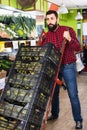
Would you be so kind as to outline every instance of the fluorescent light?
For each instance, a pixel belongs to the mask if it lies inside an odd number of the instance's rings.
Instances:
[[[82,20],[83,18],[83,17],[80,12],[79,10],[75,18],[77,20]]]
[[[23,13],[23,11],[10,6],[6,5],[4,5],[0,4],[0,9],[8,10],[11,11],[16,12]]]
[[[59,14],[67,14],[68,13],[68,9],[66,8],[64,4],[62,4],[59,8],[58,10]]]
[[[11,11],[3,9],[0,8],[0,15],[6,15],[9,14],[7,15],[13,14],[13,11]]]

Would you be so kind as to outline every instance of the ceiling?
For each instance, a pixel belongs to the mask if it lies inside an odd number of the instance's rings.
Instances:
[[[87,0],[48,0],[48,1],[56,4],[60,6],[63,4],[69,9],[87,9]]]

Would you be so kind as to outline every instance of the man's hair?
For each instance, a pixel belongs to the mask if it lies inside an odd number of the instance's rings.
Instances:
[[[53,14],[57,17],[55,18],[58,18],[58,13],[54,10],[50,10],[46,12],[46,16],[52,14]]]

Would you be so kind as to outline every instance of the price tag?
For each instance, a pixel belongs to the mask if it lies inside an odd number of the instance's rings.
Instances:
[[[0,89],[3,89],[5,85],[5,78],[1,78],[0,81]]]
[[[12,41],[13,47],[13,49],[18,49],[18,41]]]
[[[36,40],[31,40],[31,46],[36,46]]]

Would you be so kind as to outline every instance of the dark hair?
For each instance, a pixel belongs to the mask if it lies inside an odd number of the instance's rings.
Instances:
[[[55,18],[58,18],[58,13],[54,10],[50,10],[46,12],[46,15],[53,14],[57,17]]]

